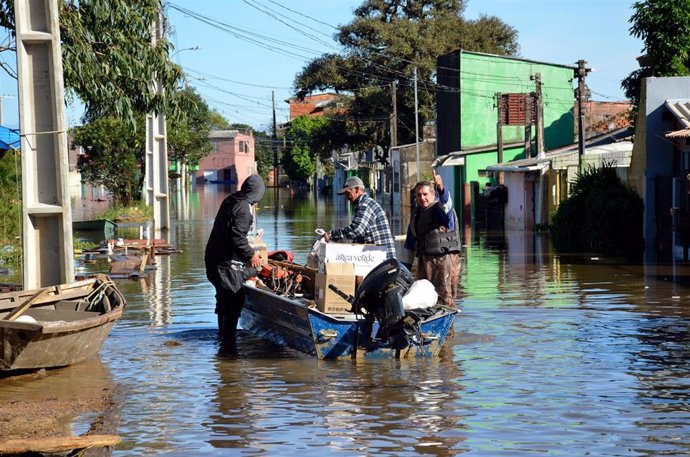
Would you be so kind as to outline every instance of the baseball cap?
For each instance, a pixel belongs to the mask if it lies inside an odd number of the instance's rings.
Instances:
[[[361,189],[364,189],[364,183],[359,177],[353,176],[347,179],[344,184],[342,189],[337,192],[338,195],[342,195],[345,191],[347,188],[358,187]]]

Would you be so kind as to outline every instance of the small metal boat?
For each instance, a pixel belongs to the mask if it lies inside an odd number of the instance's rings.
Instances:
[[[113,282],[104,274],[72,283],[31,290],[0,293],[0,371],[31,370],[68,366],[95,356],[99,351],[115,322],[121,317],[127,301]]]
[[[430,358],[438,355],[453,324],[457,309],[436,305],[428,308],[406,311],[402,309],[401,298],[412,282],[410,273],[395,259],[390,259],[378,266],[366,276],[358,288],[354,297],[348,297],[354,312],[336,315],[323,313],[316,308],[314,301],[304,297],[281,296],[269,288],[257,286],[258,281],[245,283],[246,300],[240,319],[241,328],[281,346],[286,346],[321,359]]]
[[[97,220],[74,221],[72,224],[73,230],[82,233],[86,232],[96,237],[100,240],[109,240],[115,237],[117,227],[116,223],[108,219],[95,219]]]

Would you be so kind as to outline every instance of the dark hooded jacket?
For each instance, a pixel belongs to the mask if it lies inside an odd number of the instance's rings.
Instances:
[[[207,265],[229,264],[233,260],[245,263],[251,259],[254,253],[247,239],[247,235],[252,226],[253,220],[251,206],[259,201],[264,194],[265,186],[261,177],[257,175],[250,175],[243,183],[240,190],[230,195],[223,200],[215,219],[213,228],[206,246],[205,259]]]

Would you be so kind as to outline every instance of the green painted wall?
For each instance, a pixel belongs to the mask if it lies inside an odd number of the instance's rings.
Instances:
[[[497,139],[497,120],[496,93],[530,93],[536,90],[536,82],[530,78],[537,73],[541,74],[544,120],[545,150],[549,150],[574,143],[575,137],[574,112],[574,74],[575,68],[559,65],[500,56],[460,51],[456,51],[439,57],[437,70],[442,83],[457,90],[440,92],[437,108],[438,150],[441,155],[480,147],[484,152],[464,153],[465,165],[454,167],[454,197],[456,208],[464,223],[468,224],[473,204],[465,194],[471,182],[476,181],[481,189],[488,178],[479,176],[479,171],[499,162],[496,149]],[[524,158],[524,126],[503,126],[502,133],[504,144],[519,142],[520,146],[516,148],[504,148],[502,161],[506,162]],[[532,143],[535,143],[536,129],[532,126]]]
[[[493,151],[488,152],[478,153],[467,155],[465,159],[465,182],[469,182],[476,181],[483,185],[488,179],[485,177],[479,177],[479,171],[485,170],[487,166],[498,164],[497,152]],[[524,148],[509,148],[504,150],[504,161],[523,159]]]
[[[496,124],[497,120],[496,93],[526,93],[535,91],[535,82],[529,78],[537,73],[541,73],[544,107],[545,148],[549,150],[574,142],[574,74],[572,68],[496,56],[463,52],[460,55],[460,81],[461,103],[460,121],[462,149],[495,144],[497,140]],[[524,126],[503,126],[503,142],[524,141]]]

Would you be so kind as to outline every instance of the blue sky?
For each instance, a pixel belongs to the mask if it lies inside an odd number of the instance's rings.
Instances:
[[[312,59],[326,52],[338,52],[332,37],[336,26],[351,22],[353,9],[362,3],[358,0],[175,0],[166,3],[171,30],[169,37],[177,49],[171,58],[183,67],[189,76],[188,82],[203,96],[211,107],[219,111],[231,122],[245,123],[262,130],[270,128],[272,115],[271,93],[275,93],[276,114],[278,122],[284,122],[288,115],[286,100],[290,95],[294,76]],[[635,58],[641,53],[642,43],[628,34],[632,1],[624,0],[469,0],[465,16],[473,20],[481,14],[496,15],[519,31],[520,56],[528,59],[570,65],[583,58],[593,70],[586,81],[596,100],[614,101],[623,99],[620,81],[638,66]],[[16,98],[5,98],[3,105],[4,123],[12,128],[17,126]],[[16,83],[3,74],[0,78],[0,95],[16,95]],[[68,108],[67,118],[70,126],[79,125],[80,107]],[[11,61],[5,52],[2,61]]]

